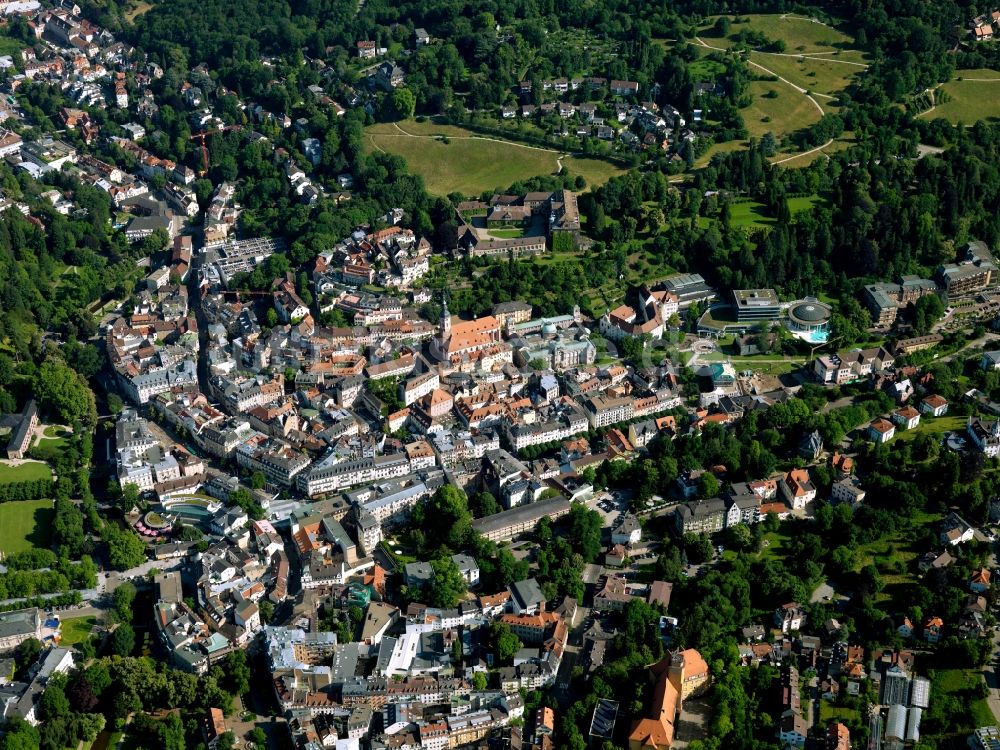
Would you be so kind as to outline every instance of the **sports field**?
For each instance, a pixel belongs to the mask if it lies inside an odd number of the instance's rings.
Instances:
[[[0,504],[0,553],[9,554],[23,551],[36,547],[48,548],[50,542],[51,526],[54,514],[51,500],[41,500],[8,502]]]
[[[496,189],[505,189],[514,182],[534,176],[553,174],[558,171],[560,154],[556,151],[524,145],[480,135],[458,127],[427,122],[406,121],[401,123],[382,123],[366,128],[366,147],[399,155],[405,159],[410,169],[423,177],[428,191],[436,195],[446,195],[453,192],[472,195]],[[583,176],[589,186],[598,186],[623,170],[601,160],[570,157],[563,157],[561,163],[570,174]]]
[[[0,484],[6,484],[43,479],[51,478],[51,471],[47,464],[38,462],[27,462],[14,466],[4,463],[0,463]]]
[[[970,126],[979,120],[991,120],[1000,118],[1000,71],[987,69],[957,71],[953,80],[943,84],[938,90],[947,94],[948,101],[941,103],[936,102],[933,108],[924,112],[919,116],[929,119],[943,118],[954,124],[961,122]]]

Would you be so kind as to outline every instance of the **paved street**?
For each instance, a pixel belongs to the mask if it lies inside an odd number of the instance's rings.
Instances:
[[[1000,660],[1000,631],[994,629],[992,633],[993,649],[989,660],[982,670],[985,682],[989,689],[987,701],[995,719],[1000,725],[1000,676],[997,672],[998,660]],[[997,563],[996,544],[994,543],[992,551],[987,562],[987,567],[991,570],[996,570]]]

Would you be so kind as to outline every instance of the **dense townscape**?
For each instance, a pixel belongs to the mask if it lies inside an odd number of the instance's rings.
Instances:
[[[995,750],[1000,747],[1000,540],[1000,10],[952,3],[683,0],[667,4],[323,0],[0,0],[0,446],[0,750],[128,749],[541,750]]]

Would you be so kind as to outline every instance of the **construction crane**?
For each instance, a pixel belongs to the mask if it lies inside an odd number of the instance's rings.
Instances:
[[[223,127],[207,131],[203,131],[191,136],[190,140],[194,141],[196,140],[200,142],[200,147],[202,158],[203,167],[198,176],[203,176],[207,173],[209,165],[209,158],[206,140],[208,136],[230,131],[239,131],[243,127],[239,125],[229,125]]]

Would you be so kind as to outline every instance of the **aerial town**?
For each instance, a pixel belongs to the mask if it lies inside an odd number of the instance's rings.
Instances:
[[[1000,273],[995,195],[969,186],[932,210],[925,182],[945,191],[944,160],[960,150],[945,132],[922,132],[919,155],[847,157],[801,137],[800,153],[826,159],[781,170],[794,138],[752,131],[745,150],[727,153],[743,87],[788,80],[739,77],[763,54],[796,60],[750,26],[733,35],[728,16],[659,18],[654,74],[645,48],[575,27],[540,29],[497,9],[453,27],[426,11],[363,0],[352,11],[378,32],[359,39],[312,19],[345,12],[336,2],[279,3],[293,15],[253,38],[231,29],[205,42],[218,11],[240,28],[265,18],[254,0],[244,19],[210,1],[189,45],[156,34],[182,23],[186,0],[147,2],[0,1],[0,473],[0,750],[158,748],[342,750],[743,750],[932,750],[1000,748],[1000,586],[993,588],[1000,528]],[[501,154],[481,190],[464,189],[478,165],[448,171],[449,190],[382,146],[395,137],[439,148],[559,149],[555,173],[508,173]],[[962,55],[989,55],[997,11],[947,31]],[[462,59],[488,40],[498,59],[525,54],[522,69],[466,70]],[[914,198],[892,197],[849,171],[867,168]],[[434,107],[451,114],[439,133],[413,135]],[[894,209],[919,238],[888,236]],[[663,42],[669,29],[692,40],[682,54]],[[744,57],[707,43],[740,36]],[[957,140],[986,138],[984,119]]]

